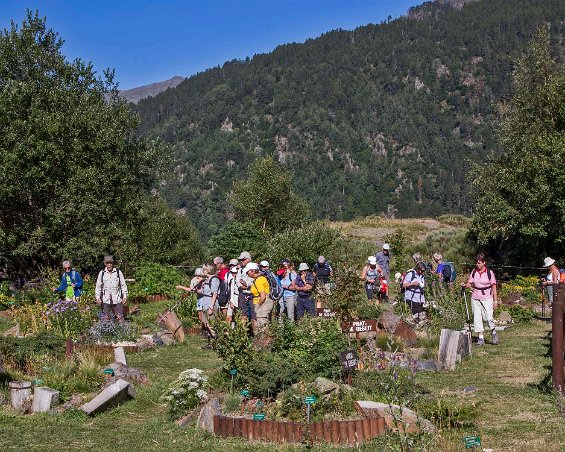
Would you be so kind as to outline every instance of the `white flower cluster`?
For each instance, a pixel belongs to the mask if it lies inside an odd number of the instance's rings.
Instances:
[[[188,369],[180,373],[179,377],[166,392],[163,396],[163,400],[168,402],[170,406],[171,412],[175,417],[195,407],[200,403],[207,400],[208,395],[205,389],[208,387],[207,378],[201,369],[194,368]]]

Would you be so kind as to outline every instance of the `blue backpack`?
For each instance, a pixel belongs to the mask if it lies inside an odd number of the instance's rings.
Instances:
[[[453,263],[451,262],[444,262],[443,265],[442,271],[442,275],[444,282],[455,282],[457,274]]]

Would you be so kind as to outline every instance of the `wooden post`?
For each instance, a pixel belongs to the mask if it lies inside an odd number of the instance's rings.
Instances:
[[[355,425],[355,427],[356,443],[359,445],[365,442],[365,439],[363,425],[363,420],[359,419],[354,421]]]
[[[362,420],[362,424],[363,432],[365,440],[370,440],[372,439],[370,427],[370,421],[367,417]]]
[[[331,442],[334,444],[339,444],[340,440],[340,436],[339,423],[338,421],[331,421]]]
[[[73,342],[71,337],[67,337],[66,340],[66,359],[68,360],[72,358],[73,354]]]
[[[552,321],[552,379],[553,387],[561,394],[563,393],[564,379],[564,361],[563,342],[564,336],[563,319],[565,292],[565,286],[562,284],[554,284],[553,288]]]
[[[325,421],[323,423],[323,440],[327,443],[331,443],[332,439],[332,435],[331,422]]]

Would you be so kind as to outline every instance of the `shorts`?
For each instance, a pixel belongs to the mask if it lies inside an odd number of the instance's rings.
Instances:
[[[239,296],[238,308],[240,311],[242,316],[246,317],[252,320],[256,320],[257,318],[253,301],[251,294],[246,294],[240,293]]]
[[[211,304],[211,299],[207,297],[202,297],[197,300],[197,311],[207,311]]]

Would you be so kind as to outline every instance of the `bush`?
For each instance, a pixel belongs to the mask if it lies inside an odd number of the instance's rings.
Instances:
[[[286,418],[296,422],[300,422],[306,420],[306,406],[304,403],[304,397],[313,395],[316,396],[317,402],[311,405],[311,421],[320,421],[327,417],[345,417],[349,416],[355,412],[354,403],[355,399],[354,395],[354,391],[346,390],[335,391],[329,396],[320,393],[314,384],[308,384],[300,383],[282,392],[278,396],[274,414],[275,418]]]
[[[341,235],[339,231],[332,228],[325,222],[317,221],[298,228],[289,228],[275,235],[268,241],[266,253],[267,259],[272,262],[277,262],[284,258],[288,258],[295,263],[303,262],[310,263],[316,262],[318,256],[322,254],[331,259],[335,254],[341,243]]]
[[[64,356],[66,348],[66,342],[64,338],[58,337],[48,333],[43,332],[33,336],[20,338],[10,337],[0,337],[0,353],[4,356],[5,364],[25,373],[31,373],[41,357],[47,355],[55,357],[60,356]]]
[[[541,300],[541,294],[539,284],[539,278],[535,276],[525,276],[517,275],[514,279],[508,282],[503,282],[500,295],[505,300],[511,293],[517,293],[530,303],[539,303]]]
[[[516,304],[509,307],[507,306],[501,306],[496,309],[494,315],[498,319],[500,312],[504,311],[508,311],[514,323],[523,323],[530,322],[535,315],[534,311],[530,308],[521,306]]]
[[[188,369],[180,373],[178,379],[174,381],[161,398],[169,404],[169,411],[172,419],[177,419],[207,399],[207,394],[206,390],[208,386],[207,378],[200,369],[192,368],[194,369]]]
[[[383,371],[369,371],[356,373],[353,382],[354,387],[366,393],[370,399],[384,403],[389,403],[402,406],[413,407],[416,401],[423,392],[422,388],[416,384],[414,372],[410,369],[396,366],[387,366]]]
[[[132,284],[130,296],[156,294],[176,294],[175,285],[177,285],[185,279],[184,273],[172,266],[150,262],[146,262],[139,265],[135,270],[134,276],[136,281]]]
[[[234,221],[223,226],[218,234],[211,238],[208,246],[211,254],[228,258],[233,258],[238,256],[244,250],[250,252],[252,256],[264,256],[266,249],[266,244],[267,236],[258,222],[250,221],[243,222],[241,221]]]

